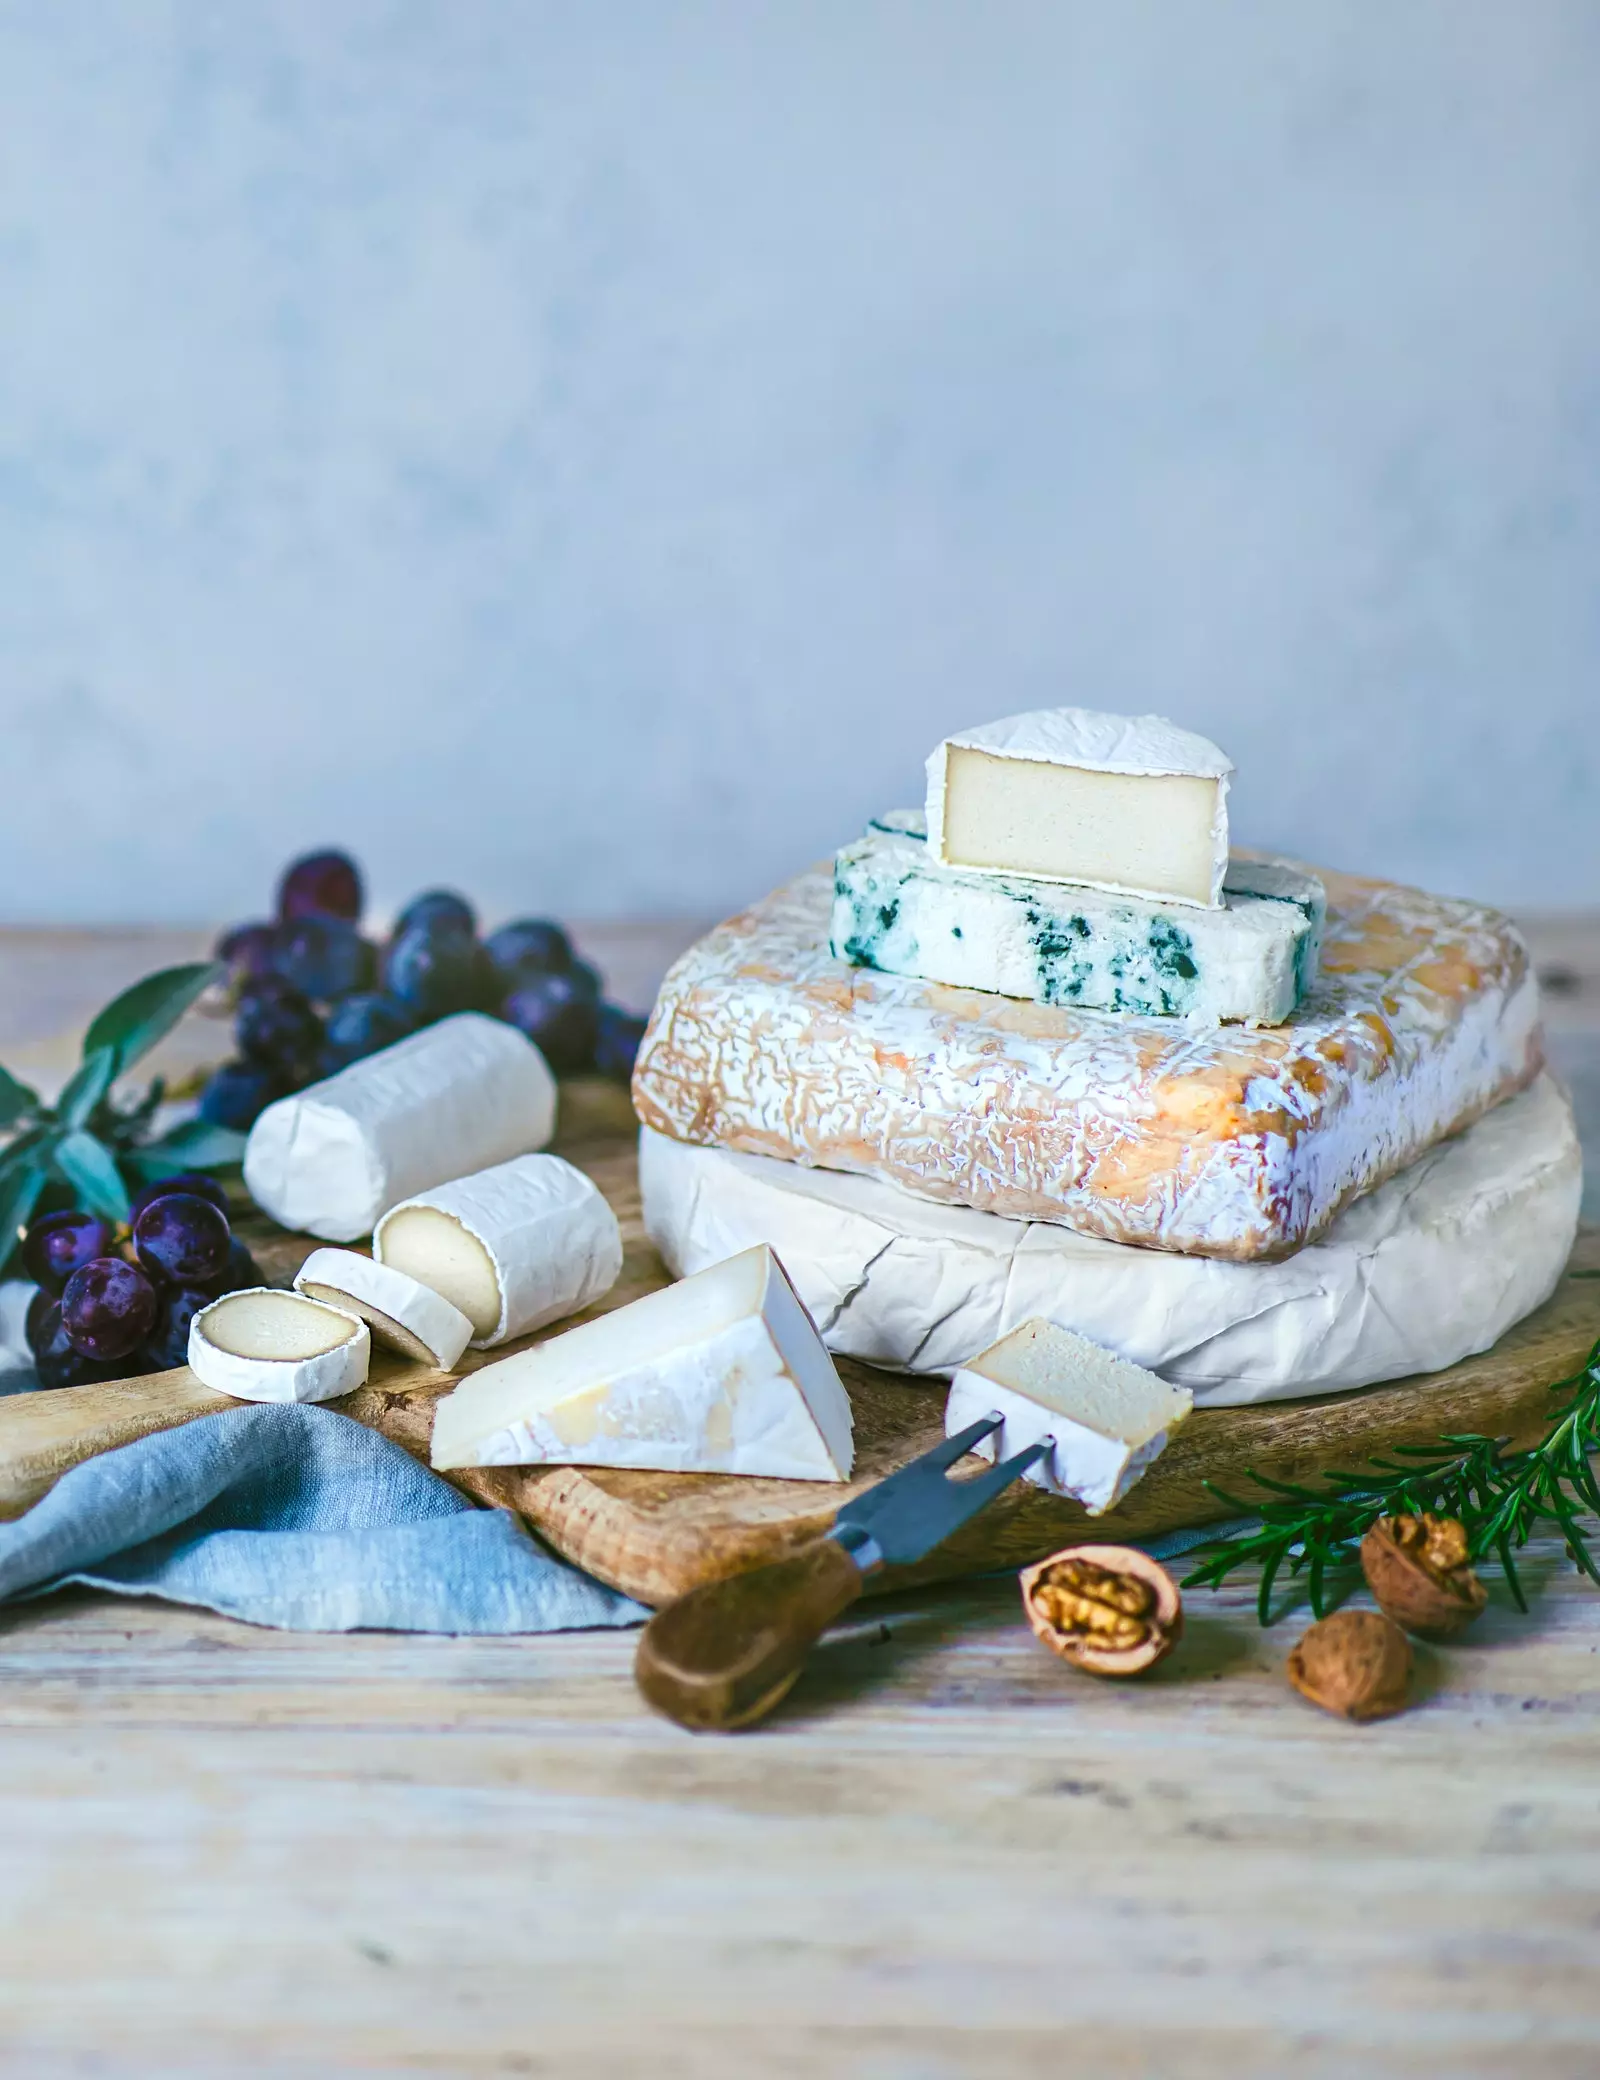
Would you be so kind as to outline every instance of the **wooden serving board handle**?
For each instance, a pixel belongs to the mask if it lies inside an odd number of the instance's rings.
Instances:
[[[636,1651],[635,1678],[642,1695],[655,1709],[693,1731],[731,1731],[750,1726],[771,1711],[795,1684],[811,1648],[824,1629],[861,1595],[865,1579],[848,1552],[833,1539],[826,1537],[785,1559],[696,1588],[659,1612],[645,1627]]]

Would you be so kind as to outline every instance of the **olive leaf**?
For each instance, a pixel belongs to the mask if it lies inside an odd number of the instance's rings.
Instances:
[[[162,970],[142,979],[112,1001],[92,1020],[84,1041],[84,1061],[101,1048],[113,1048],[116,1057],[115,1076],[120,1076],[173,1028],[206,988],[226,975],[223,965],[209,962],[184,965]]]
[[[65,1134],[53,1150],[54,1167],[73,1188],[88,1209],[114,1222],[126,1221],[130,1210],[130,1197],[113,1155],[96,1137],[81,1128]]]
[[[46,1183],[45,1169],[37,1162],[23,1162],[0,1178],[0,1273],[5,1270]]]
[[[189,1169],[215,1170],[241,1162],[247,1137],[237,1131],[198,1119],[179,1125],[162,1138],[130,1152],[122,1160],[142,1178],[153,1180]]]
[[[84,1126],[112,1083],[117,1072],[118,1056],[115,1046],[104,1045],[89,1053],[62,1091],[55,1108],[58,1117],[67,1127],[75,1129]]]
[[[40,1101],[37,1093],[14,1077],[0,1065],[0,1127],[6,1126],[39,1108]]]

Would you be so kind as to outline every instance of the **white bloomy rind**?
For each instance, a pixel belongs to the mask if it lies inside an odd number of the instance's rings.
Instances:
[[[38,1289],[31,1281],[9,1280],[0,1284],[0,1370],[32,1366],[34,1361],[26,1338],[26,1320],[29,1308]]]
[[[453,1295],[476,1326],[487,1324],[472,1340],[474,1348],[492,1347],[584,1309],[610,1290],[620,1273],[624,1254],[619,1224],[604,1197],[591,1180],[561,1157],[531,1154],[456,1180],[390,1208],[374,1234],[374,1254],[380,1263],[401,1262],[412,1278],[429,1281],[429,1224],[415,1217],[426,1213],[454,1223],[480,1244],[493,1274],[486,1304],[467,1305],[468,1294]]]
[[[772,1251],[758,1247],[537,1346],[484,1367],[465,1380],[437,1407],[431,1452],[435,1467],[567,1463],[827,1481],[848,1479],[854,1460],[849,1400],[829,1355]]]
[[[472,1325],[467,1316],[441,1294],[403,1272],[352,1251],[327,1247],[313,1252],[295,1278],[296,1290],[335,1307],[345,1306],[365,1320],[377,1340],[416,1360],[420,1355],[441,1369],[452,1368],[471,1340]],[[387,1323],[397,1324],[422,1350],[394,1336]],[[388,1321],[374,1319],[368,1309]]]
[[[1232,856],[1221,909],[1216,911],[940,866],[904,812],[881,822],[836,856],[830,942],[834,957],[887,972],[1049,1004],[1183,1019],[1196,1026],[1231,1021],[1270,1026],[1286,1021],[1315,978],[1327,900],[1321,878],[1288,861]]]
[[[355,1316],[305,1296],[271,1288],[253,1288],[226,1295],[198,1313],[191,1321],[187,1362],[194,1375],[208,1388],[241,1400],[282,1403],[326,1402],[350,1393],[367,1381],[371,1339],[366,1323]]]
[[[259,1207],[282,1226],[335,1242],[367,1236],[389,1207],[448,1180],[545,1146],[555,1129],[556,1083],[539,1050],[512,1025],[475,1013],[462,1013],[445,1019],[266,1109],[252,1128],[244,1159],[244,1181]]]
[[[1442,1369],[1493,1344],[1557,1288],[1578,1226],[1583,1158],[1568,1097],[1547,1074],[1352,1204],[1319,1239],[1281,1262],[1241,1264],[1151,1250],[927,1200],[876,1179],[641,1134],[640,1179],[646,1230],[670,1268],[683,1277],[760,1240],[773,1245],[834,1354],[919,1375],[945,1376],[1029,1318],[1041,1314],[1192,1390],[1201,1406],[1235,1405],[1338,1392]]]
[[[1206,908],[1220,908],[1229,852],[1227,796],[1233,765],[1216,744],[1157,715],[1125,716],[1067,707],[1029,712],[957,733],[941,742],[928,761],[927,820],[930,853],[942,866],[1056,881]]]
[[[1161,1453],[1174,1429],[1193,1411],[1193,1396],[1068,1329],[1036,1316],[955,1372],[946,1406],[946,1434],[951,1436],[991,1412],[1004,1416],[1003,1427],[975,1447],[979,1455],[992,1460],[1011,1456],[1046,1438],[1053,1442],[1049,1453],[1024,1472],[1024,1479],[1050,1493],[1080,1501],[1096,1516],[1121,1499]]]

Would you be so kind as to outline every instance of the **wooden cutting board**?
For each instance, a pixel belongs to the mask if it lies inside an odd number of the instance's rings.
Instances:
[[[918,1568],[877,1578],[876,1594],[921,1581],[1024,1564],[1083,1534],[1136,1539],[1233,1515],[1203,1483],[1247,1492],[1246,1470],[1293,1481],[1357,1465],[1371,1453],[1432,1441],[1442,1432],[1479,1431],[1526,1445],[1542,1433],[1551,1384],[1575,1372],[1600,1336],[1600,1230],[1584,1233],[1556,1296],[1488,1353],[1438,1373],[1344,1395],[1196,1413],[1121,1507],[1091,1521],[1081,1507],[1020,1483]],[[839,1361],[854,1406],[857,1462],[850,1485],[570,1467],[468,1470],[448,1477],[476,1500],[515,1510],[560,1553],[596,1576],[650,1604],[661,1604],[701,1582],[783,1555],[822,1532],[843,1500],[927,1449],[941,1437],[945,1388]],[[0,1399],[0,1518],[18,1516],[81,1459],[229,1405],[182,1370],[109,1384]],[[612,1086],[583,1080],[563,1087],[563,1127],[555,1147],[596,1179],[617,1212],[627,1248],[622,1278],[595,1313],[607,1311],[670,1282],[642,1229],[635,1163],[635,1130],[625,1093]],[[464,1372],[506,1353],[469,1353],[458,1372],[440,1373],[377,1354],[367,1387],[332,1406],[387,1435],[426,1463],[433,1406]],[[287,1283],[314,1244],[255,1219],[239,1223],[270,1277]]]

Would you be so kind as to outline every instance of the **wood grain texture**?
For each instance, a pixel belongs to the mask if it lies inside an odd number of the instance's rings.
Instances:
[[[1272,1478],[1302,1481],[1398,1444],[1427,1443],[1443,1432],[1472,1430],[1528,1442],[1540,1432],[1550,1384],[1573,1371],[1600,1336],[1600,1234],[1589,1232],[1555,1298],[1487,1354],[1434,1374],[1357,1393],[1196,1414],[1121,1506],[1094,1520],[1080,1506],[1019,1483],[918,1567],[873,1577],[867,1593],[881,1596],[915,1583],[1023,1564],[1087,1534],[1135,1539],[1238,1514],[1205,1483],[1237,1491],[1251,1467]],[[841,1360],[855,1415],[857,1462],[852,1482],[835,1484],[571,1467],[465,1469],[448,1477],[475,1500],[515,1510],[573,1564],[647,1603],[660,1606],[708,1581],[783,1558],[818,1538],[844,1500],[931,1447],[943,1434],[944,1387]],[[0,1400],[0,1514],[17,1514],[81,1457],[226,1405],[182,1371],[147,1379]],[[604,1189],[622,1224],[626,1256],[620,1282],[583,1320],[662,1287],[670,1278],[642,1230],[630,1110],[624,1092],[601,1082],[565,1085],[559,1149]],[[427,1461],[434,1406],[461,1375],[505,1353],[468,1352],[456,1371],[441,1373],[377,1352],[368,1386],[334,1405]],[[240,1223],[270,1276],[287,1281],[314,1243],[272,1229],[258,1217]],[[970,1458],[959,1471],[967,1478],[983,1469]],[[536,1343],[569,1323],[506,1347]]]

